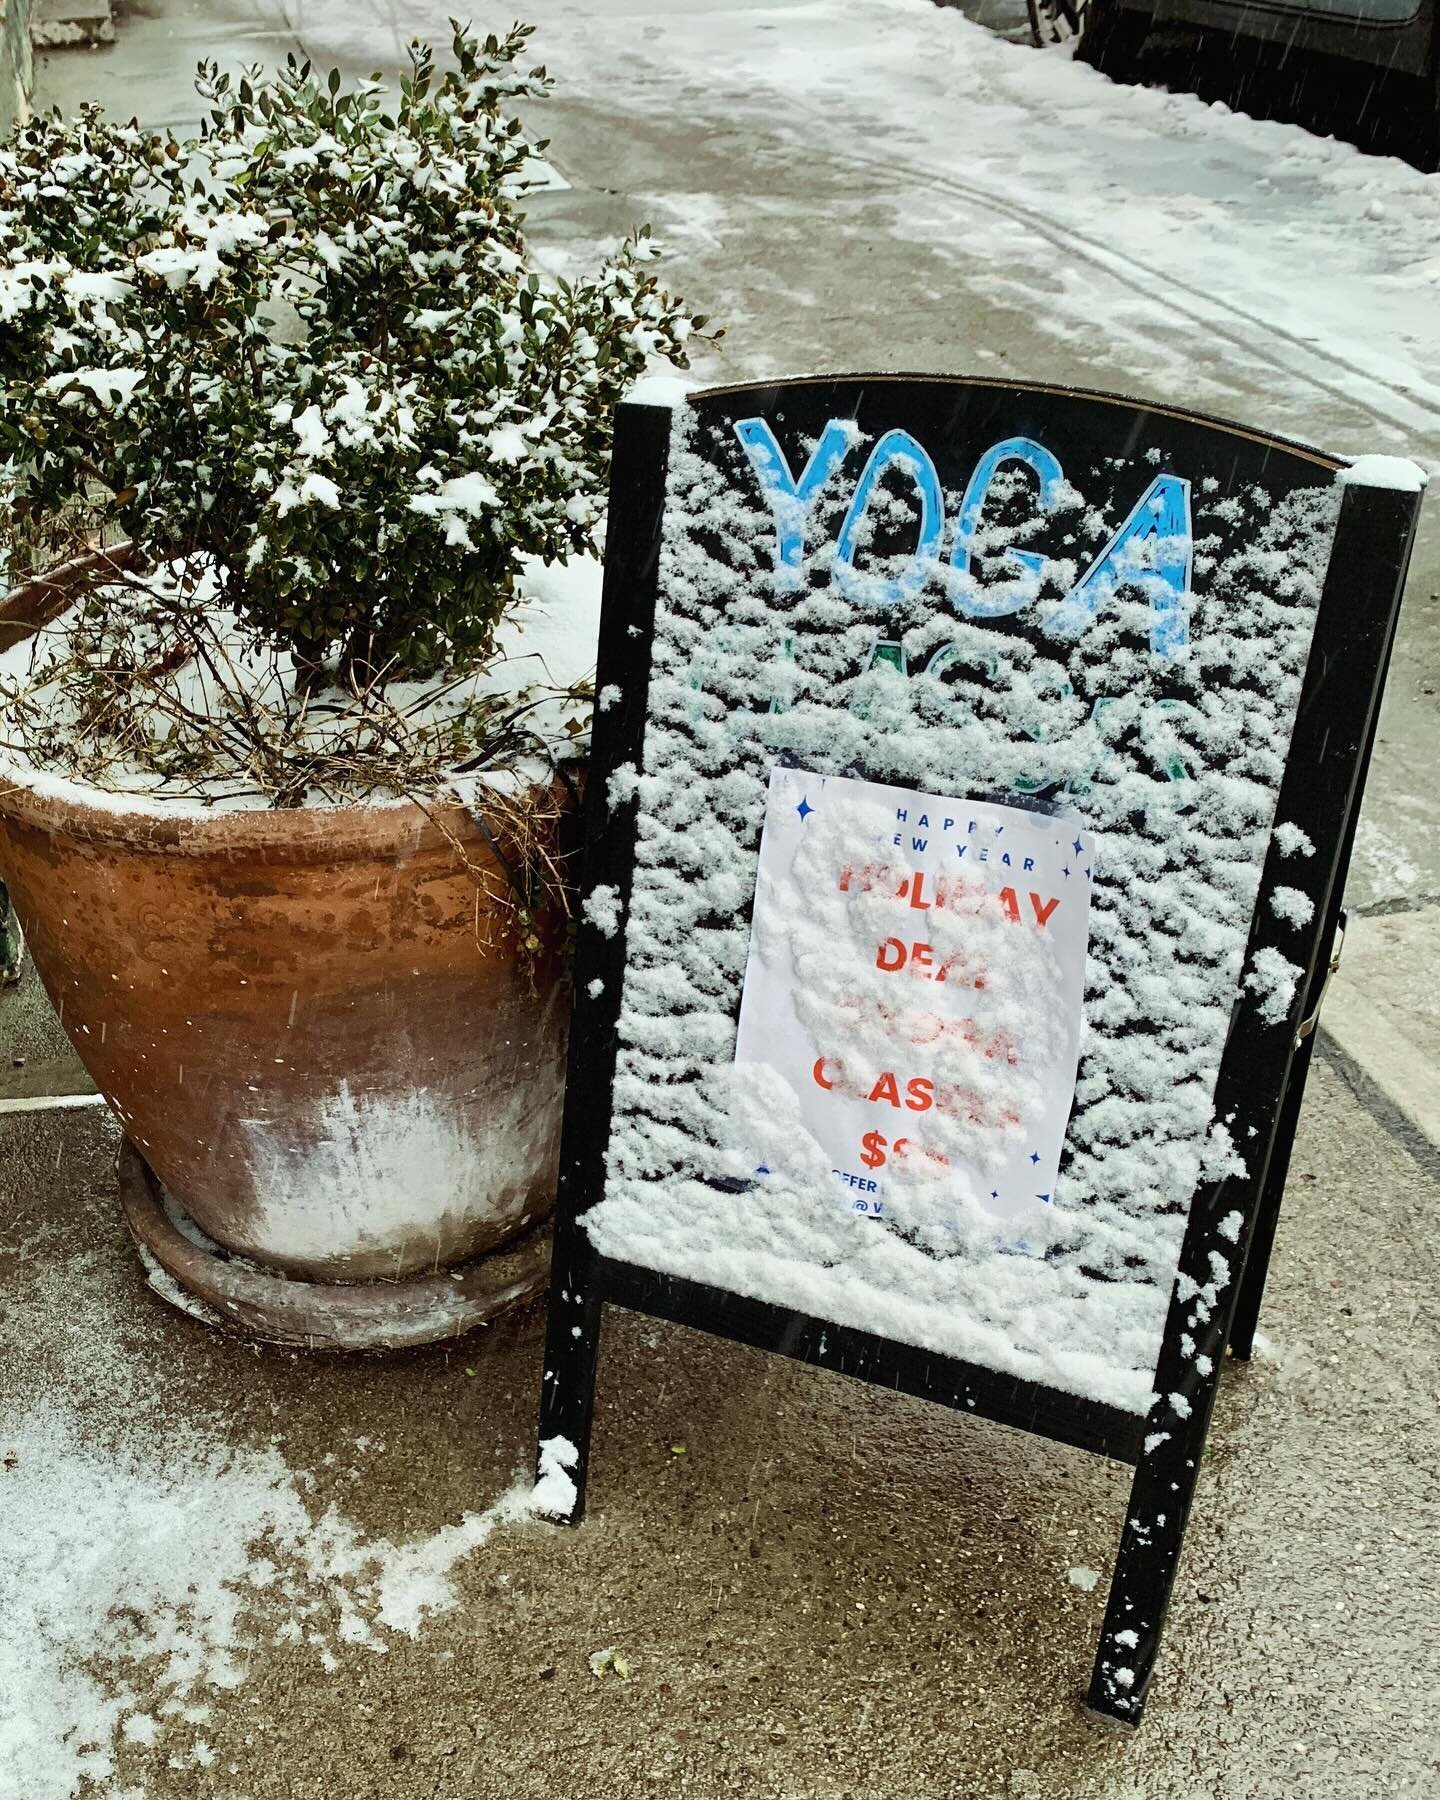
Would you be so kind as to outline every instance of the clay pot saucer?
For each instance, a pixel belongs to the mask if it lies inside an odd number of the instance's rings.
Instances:
[[[548,1276],[552,1231],[548,1220],[500,1249],[446,1270],[396,1280],[341,1283],[292,1278],[232,1253],[205,1235],[165,1191],[137,1148],[124,1139],[116,1163],[122,1212],[146,1268],[150,1286],[165,1300],[215,1329],[309,1350],[358,1351],[394,1350],[456,1336],[493,1321],[540,1291]]]

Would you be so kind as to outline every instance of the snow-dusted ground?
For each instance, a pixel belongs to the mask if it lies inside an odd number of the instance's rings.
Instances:
[[[1439,467],[1440,178],[1285,124],[1255,121],[1187,96],[1114,84],[1060,51],[1035,52],[923,0],[553,0],[540,8],[537,48],[560,83],[561,103],[634,111],[641,126],[685,114],[725,132],[716,149],[739,163],[737,203],[676,194],[675,169],[657,158],[644,193],[730,238],[737,290],[749,274],[739,215],[774,205],[770,169],[888,184],[897,205],[890,231],[854,243],[854,265],[883,303],[912,298],[872,260],[887,236],[943,247],[957,286],[990,302],[1016,300],[1083,365],[1095,348],[1134,367],[1132,384],[1190,405],[1234,395],[1237,372],[1271,385],[1265,423],[1305,435],[1346,408],[1358,441],[1329,446],[1354,451],[1397,446]],[[295,32],[316,58],[392,62],[408,34],[433,27],[435,8],[414,0],[290,0]],[[743,374],[775,370],[764,333],[742,331]],[[808,332],[818,363],[831,360],[821,319]],[[873,347],[888,362],[906,347],[895,336]],[[815,228],[833,251],[837,220],[826,217]],[[966,364],[974,344],[957,341],[950,362]],[[604,183],[611,171],[580,172]]]
[[[576,1533],[506,1522],[477,1542],[512,1474],[532,1454],[539,1342],[503,1332],[402,1358],[353,1361],[242,1352],[146,1297],[110,1198],[111,1131],[95,1113],[0,1121],[0,1724],[2,1800],[592,1800],[592,1796],[1026,1796],[1026,1800],[1371,1799],[1435,1788],[1434,1421],[1414,1404],[1437,1380],[1435,1184],[1322,1064],[1299,1150],[1264,1326],[1277,1351],[1226,1378],[1158,1685],[1143,1732],[1099,1732],[1078,1707],[1121,1520],[1127,1472],[1045,1441],[617,1311],[608,1316],[587,1525]],[[459,1603],[403,1630],[394,1597],[449,1588]],[[115,1776],[78,1784],[84,1738],[114,1759]],[[592,1652],[621,1649],[635,1677],[591,1673]]]
[[[289,1466],[278,1431],[269,1442],[235,1447],[228,1418],[176,1421],[154,1373],[154,1357],[128,1348],[159,1321],[135,1297],[95,1279],[96,1258],[81,1254],[27,1286],[26,1299],[10,1307],[5,1328],[24,1349],[6,1383],[0,1450],[5,1524],[0,1566],[0,1800],[65,1800],[80,1791],[140,1800],[145,1790],[113,1784],[125,1746],[162,1746],[171,1769],[214,1769],[205,1792],[228,1792],[238,1766],[220,1761],[205,1731],[216,1702],[245,1688],[252,1662],[270,1646],[306,1647],[315,1677],[334,1673],[346,1648],[380,1655],[458,1602],[452,1572],[496,1532],[534,1515],[531,1482],[517,1478],[502,1494],[436,1531],[396,1541],[369,1534],[336,1502],[316,1503],[314,1476]],[[383,1443],[362,1434],[326,1453],[327,1481],[361,1482]],[[553,1509],[567,1482],[561,1458],[538,1502]]]

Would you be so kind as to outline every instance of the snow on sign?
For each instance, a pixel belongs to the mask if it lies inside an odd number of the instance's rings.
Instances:
[[[570,1064],[541,1427],[543,1467],[564,1466],[567,1515],[580,1516],[603,1302],[678,1320],[1133,1463],[1136,1473],[1089,1695],[1093,1707],[1135,1723],[1144,1705],[1224,1353],[1247,1355],[1343,883],[1423,478],[1395,458],[1342,459],[1181,412],[1063,390],[946,377],[812,378],[621,407],[617,422]]]
[[[801,1127],[831,1157],[837,1193],[855,1210],[914,1232],[924,1223],[941,1239],[994,1216],[997,1240],[1024,1247],[999,1221],[1024,1226],[1052,1202],[1078,1061],[1093,844],[1073,821],[1025,809],[777,768],[770,778],[735,1056],[797,1103]],[[766,1133],[746,1146],[762,1176],[778,1156]]]

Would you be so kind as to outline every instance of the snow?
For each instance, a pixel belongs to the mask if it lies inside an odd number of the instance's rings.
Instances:
[[[513,464],[530,459],[534,454],[534,448],[518,427],[512,425],[499,428],[489,433],[485,441],[486,448],[492,460],[504,464]]]
[[[43,1366],[47,1380],[7,1396],[0,1450],[5,1529],[0,1538],[0,1800],[73,1800],[90,1791],[142,1800],[144,1789],[118,1786],[118,1756],[150,1750],[160,1767],[210,1766],[214,1751],[201,1733],[213,1694],[244,1688],[254,1648],[273,1642],[308,1646],[315,1680],[340,1670],[346,1648],[378,1655],[459,1604],[458,1572],[496,1536],[546,1511],[555,1492],[518,1478],[485,1507],[405,1541],[369,1535],[333,1503],[322,1508],[311,1495],[312,1475],[288,1463],[280,1440],[253,1442],[218,1415],[199,1426],[176,1424],[169,1413],[146,1328],[123,1285],[74,1287],[74,1270],[58,1267],[30,1283],[10,1322],[28,1348],[21,1380]],[[369,1444],[339,1442],[335,1452],[363,1457]],[[566,1461],[563,1440],[553,1441],[562,1481]]]
[[[409,502],[410,511],[448,518],[452,528],[465,529],[460,522],[464,517],[477,517],[487,511],[498,510],[501,504],[499,493],[491,482],[476,470],[461,476],[448,478],[439,483],[434,493],[413,495]],[[436,480],[436,471],[421,470],[421,479]]]
[[[599,930],[604,937],[613,939],[618,929],[622,907],[618,891],[612,886],[602,884],[593,888],[584,901],[582,910],[585,918]]]
[[[633,384],[623,397],[626,403],[664,408],[671,411],[683,404],[688,394],[695,391],[701,384],[693,378],[675,373],[662,372],[645,374]]]
[[[300,496],[303,501],[314,500],[331,509],[337,509],[340,504],[340,491],[333,480],[312,471],[303,480],[300,487]]]
[[[275,503],[278,514],[283,518],[297,506],[314,501],[334,510],[340,506],[340,492],[334,480],[312,471],[303,478],[298,488],[288,482],[282,482],[275,492]]]
[[[1314,844],[1300,827],[1288,822],[1283,822],[1276,825],[1273,835],[1276,843],[1283,855],[1310,857],[1314,855]]]
[[[323,457],[332,453],[334,446],[320,409],[313,403],[289,421],[298,440],[301,453],[311,457]]]
[[[1313,918],[1315,909],[1314,901],[1301,890],[1284,885],[1274,888],[1270,899],[1271,909],[1278,918],[1298,928],[1303,926]]]
[[[123,299],[130,286],[129,276],[116,272],[72,271],[64,278],[63,286],[67,295],[77,303],[109,301]]]
[[[573,1515],[578,1496],[576,1486],[571,1474],[578,1462],[578,1450],[570,1440],[558,1435],[541,1441],[539,1448],[539,1476],[530,1499],[533,1509],[543,1515],[567,1520]]]
[[[487,1542],[498,1525],[514,1523],[533,1514],[550,1512],[549,1494],[518,1481],[482,1513],[466,1513],[458,1523],[443,1528],[430,1537],[399,1546],[388,1545],[380,1561],[380,1571],[373,1588],[373,1620],[384,1628],[416,1638],[425,1619],[453,1608],[458,1600],[451,1574],[459,1562]],[[368,1642],[367,1635],[356,1633],[354,1641]]]
[[[683,93],[686,130],[729,130],[755,154],[816,160],[825,177],[794,185],[798,195],[833,195],[885,267],[898,270],[920,316],[908,341],[939,345],[922,363],[973,369],[973,356],[941,322],[978,305],[1010,312],[1047,342],[1014,372],[1039,373],[1034,357],[1107,369],[1092,385],[1169,397],[1202,410],[1244,414],[1237,391],[1264,397],[1250,412],[1275,429],[1314,439],[1318,417],[1339,418],[1350,442],[1436,459],[1440,390],[1434,315],[1440,288],[1440,179],[1289,125],[1255,120],[1189,95],[1115,84],[1065,55],[1003,41],[955,9],[924,0],[774,0],[740,7],[703,0],[646,9],[644,51],[636,53],[622,24],[635,14],[634,0],[551,0],[537,45],[565,95],[610,117],[632,115],[666,127],[666,98]],[[840,237],[817,232],[816,249],[840,248],[835,267],[799,252],[771,265],[711,263],[724,287],[704,295],[736,327],[767,316],[776,342],[752,345],[768,372],[807,364],[916,367],[914,350],[896,342],[880,290],[860,319],[873,319],[874,357],[827,355],[828,310],[820,284],[857,279]],[[756,241],[753,192],[692,193],[693,177],[655,219],[665,239],[726,249]],[[779,241],[804,237],[804,206],[767,194]],[[376,57],[389,53],[389,16],[363,41]],[[418,0],[399,0],[406,26],[424,17]]]
[[[517,600],[500,625],[493,657],[485,670],[446,693],[446,683],[392,683],[388,697],[414,721],[440,720],[482,695],[531,700],[526,720],[537,751],[510,773],[514,783],[543,778],[548,772],[547,756],[563,761],[585,751],[589,732],[569,729],[575,719],[588,726],[588,708],[573,695],[594,673],[603,568],[596,558],[579,557],[566,564],[545,565],[533,558],[524,563]],[[266,809],[269,799],[239,770],[234,779],[214,782],[202,793],[168,791],[155,774],[131,759],[110,772],[111,787],[100,788],[37,765],[20,750],[0,744],[0,775],[42,796],[121,817],[203,818],[213,813]],[[23,692],[37,686],[36,659],[48,655],[49,633],[0,651],[0,694],[7,682]],[[451,783],[460,798],[472,803],[480,790],[507,777],[483,773]],[[284,683],[294,678],[287,659],[279,659],[265,673],[265,680]],[[407,805],[405,797],[378,793],[364,799],[367,807]],[[313,473],[307,479],[330,487],[325,478]],[[306,804],[327,804],[313,793]],[[315,497],[332,504],[323,491]]]
[[[106,370],[86,369],[52,376],[44,383],[47,389],[59,391],[66,388],[86,390],[104,407],[124,406],[144,379],[144,371],[118,368]]]
[[[187,242],[183,245],[162,245],[140,256],[136,261],[141,269],[164,280],[172,288],[191,282],[202,290],[209,290],[224,271],[223,257],[244,245],[263,241],[267,231],[266,221],[257,215],[232,212],[211,217],[190,208],[185,221]]]
[[[1005,601],[1036,606],[1041,648],[992,626],[973,576],[932,559],[919,586],[909,556],[868,557],[867,580],[843,601],[832,590],[844,515],[868,448],[840,421],[837,459],[795,514],[771,505],[734,430],[685,407],[674,426],[643,773],[619,771],[609,799],[639,806],[606,1191],[583,1219],[599,1251],[1144,1413],[1189,1201],[1198,1182],[1245,1171],[1243,1158],[1211,1111],[1215,1079],[1240,984],[1268,1024],[1285,1018],[1299,971],[1272,950],[1244,971],[1247,938],[1340,495],[1332,480],[1276,497],[1257,489],[1193,494],[1193,542],[1151,539],[1155,568],[1194,555],[1188,646],[1162,654],[1151,604],[1110,599],[1077,636],[1049,586]],[[901,1229],[837,1203],[829,1158],[802,1127],[794,1092],[762,1063],[734,1067],[735,1021],[768,770],[777,762],[945,795],[962,769],[972,797],[1052,784],[1096,843],[1082,1056],[1066,1156],[1051,1204],[1021,1245],[953,1204],[948,1246],[931,1226]],[[1078,545],[1042,579],[1072,585],[1153,476],[1143,450],[1102,505],[1099,471],[1084,476],[1089,498],[1059,482],[1049,503]],[[910,473],[867,499],[868,526],[913,546],[921,509]],[[794,926],[819,969],[835,945],[819,906]],[[587,896],[586,917],[608,937],[620,930],[620,896],[608,887]],[[972,553],[987,557],[1035,528],[1026,520],[976,533]],[[878,631],[902,645],[910,679],[868,653]],[[944,493],[943,518],[959,517],[961,494]],[[860,531],[848,556],[868,554]]]
[[[1245,987],[1255,994],[1262,1019],[1268,1024],[1278,1024],[1287,1017],[1294,1000],[1297,985],[1304,971],[1272,947],[1264,947],[1257,951],[1245,979]]]
[[[1067,1581],[1073,1586],[1085,1593],[1093,1591],[1100,1579],[1099,1571],[1084,1565],[1071,1566],[1067,1571]]]
[[[1381,454],[1370,454],[1357,457],[1339,475],[1341,485],[1365,487],[1412,493],[1423,493],[1429,478],[1425,471],[1411,459]]]

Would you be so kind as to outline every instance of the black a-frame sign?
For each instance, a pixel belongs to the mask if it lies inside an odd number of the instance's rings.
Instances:
[[[1088,1699],[1094,1709],[1135,1724],[1145,1704],[1223,1360],[1249,1353],[1419,506],[1420,473],[1393,458],[1342,459],[1178,411],[1068,390],[940,377],[816,377],[620,407],[616,428],[580,927],[539,1457],[558,1516],[581,1517],[603,1304],[674,1320],[1125,1461],[1136,1469]],[[952,891],[1030,927],[1086,881],[1083,1020],[1064,1086],[1055,1176],[1023,1216],[985,1211],[1054,1062],[1006,994],[1005,937],[965,1006],[999,995],[1001,1026],[962,1025],[948,1073],[918,1059],[913,995],[938,1013],[939,952],[837,906],[832,880],[811,935],[785,920],[762,969],[794,976],[787,1030],[818,1049],[812,1073],[776,1040],[734,1078],[741,1003],[750,1004],[768,804],[793,776],[804,826],[823,792],[879,792],[892,802],[896,867],[838,879],[870,904],[920,891],[916,818],[964,843],[987,805],[1027,809],[1002,853],[999,824]],[[946,1111],[950,1115],[923,1190],[862,1178]],[[825,1137],[840,1068],[863,1070],[849,1102],[883,1129]],[[889,943],[922,981],[883,989]],[[897,1077],[885,1063],[886,1029],[911,1059]],[[848,1066],[831,1039],[854,1026]]]

